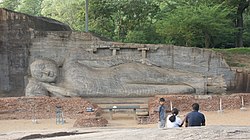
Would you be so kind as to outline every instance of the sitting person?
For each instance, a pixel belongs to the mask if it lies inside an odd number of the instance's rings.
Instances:
[[[180,111],[176,108],[173,108],[172,110],[172,114],[168,115],[167,118],[167,128],[171,128],[182,127],[182,126],[184,122],[185,121],[182,121],[180,117],[177,116],[179,112]]]
[[[199,105],[198,103],[194,103],[192,106],[193,110],[192,112],[188,113],[186,117],[185,118],[185,123],[186,121],[185,125],[186,127],[199,126],[205,126],[205,116],[201,113],[199,111]]]

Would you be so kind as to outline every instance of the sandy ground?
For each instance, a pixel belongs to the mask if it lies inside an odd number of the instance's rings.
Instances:
[[[66,122],[62,125],[60,124],[56,124],[56,123],[55,119],[41,119],[37,120],[37,123],[33,123],[32,120],[0,120],[0,133],[4,133],[14,131],[19,131],[40,130],[51,130],[69,128],[73,128],[73,125],[75,120],[65,118]],[[224,125],[245,126],[249,126],[250,128],[250,109],[249,109],[245,111],[237,110],[225,110],[221,113],[215,112],[203,112],[206,118],[206,125]],[[132,115],[122,114],[114,114],[113,116],[113,120],[109,120],[108,117],[109,114],[106,114],[104,117],[108,119],[109,123],[107,127],[110,128],[153,128],[157,126],[157,124],[139,125],[133,119]],[[187,112],[180,112],[180,117],[183,118],[186,113]]]
[[[79,131],[83,132],[88,131],[95,131],[97,130],[103,133],[109,133],[115,131],[121,131],[121,134],[123,130],[129,131],[141,129],[146,130],[154,131],[158,130],[157,128],[157,124],[139,125],[133,120],[131,115],[129,116],[126,114],[114,114],[114,120],[109,120],[109,125],[104,128],[84,128],[80,129],[76,128],[73,128],[74,120],[66,118],[66,123],[62,125],[57,125],[54,119],[42,119],[37,121],[39,122],[34,123],[30,120],[0,120],[0,139],[15,139],[32,134],[37,134],[57,132]],[[221,113],[215,112],[203,112],[206,117],[207,124],[206,128],[212,127],[213,129],[219,127],[230,127],[234,126],[239,127],[245,127],[250,129],[250,112],[250,108],[245,111],[237,110],[225,110]],[[186,112],[180,112],[180,116],[183,118]],[[250,140],[250,130],[247,136]],[[108,113],[104,117],[108,117]],[[186,127],[181,129],[187,129]],[[87,136],[90,134],[86,135]],[[54,138],[49,138],[52,139]],[[109,139],[111,138],[106,138]]]

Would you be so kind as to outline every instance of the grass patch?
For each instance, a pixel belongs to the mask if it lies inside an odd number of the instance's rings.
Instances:
[[[250,48],[231,48],[229,49],[213,49],[214,51],[219,52],[225,54],[225,53],[230,54],[237,54],[246,55],[250,55]]]
[[[250,63],[250,48],[231,48],[229,49],[212,49],[216,52],[217,52],[221,53],[224,57],[224,58],[228,64],[229,66],[234,67],[249,67]]]
[[[234,62],[230,62],[230,60],[225,60],[227,61],[229,66],[234,67],[245,67],[247,65],[245,64]]]

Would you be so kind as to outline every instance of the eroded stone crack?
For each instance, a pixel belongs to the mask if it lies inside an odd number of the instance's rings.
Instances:
[[[88,134],[93,133],[97,133],[97,131],[93,131],[89,132],[59,132],[48,134],[34,134],[22,137],[23,138],[16,139],[19,140],[28,140],[40,138],[48,138],[57,137],[66,136],[75,135]]]

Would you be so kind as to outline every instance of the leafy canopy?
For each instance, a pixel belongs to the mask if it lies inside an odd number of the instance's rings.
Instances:
[[[205,46],[205,40],[208,39],[209,43],[206,47],[210,47],[211,45],[215,45],[214,43],[222,37],[229,36],[233,33],[233,25],[231,21],[228,17],[231,12],[229,8],[221,6],[221,4],[211,5],[205,3],[198,5],[192,6],[194,5],[188,5],[180,6],[173,10],[169,13],[161,20],[156,24],[158,33],[166,37],[167,42],[172,42],[177,45],[194,46]]]

